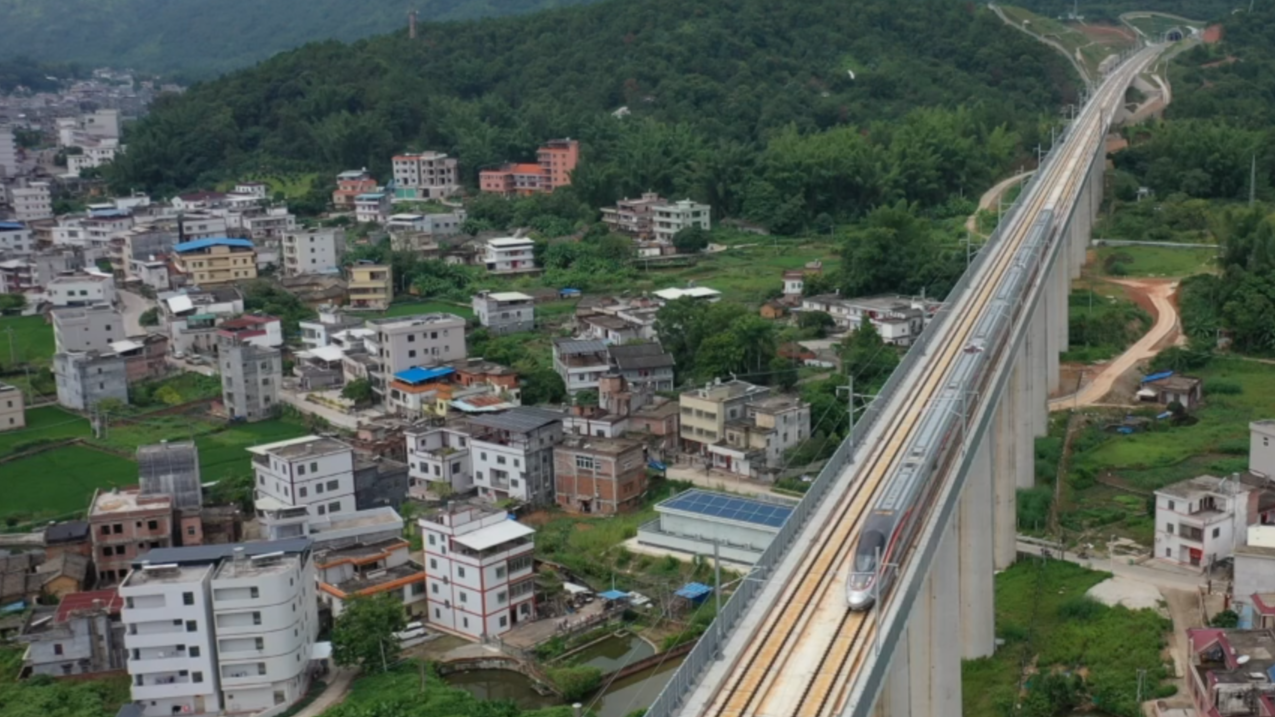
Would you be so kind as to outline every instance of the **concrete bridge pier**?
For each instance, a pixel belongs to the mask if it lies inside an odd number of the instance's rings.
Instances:
[[[1018,480],[1015,456],[1016,445],[1015,432],[1015,409],[1017,398],[1014,394],[1014,382],[1012,377],[1007,381],[1004,392],[994,414],[993,435],[987,436],[993,445],[993,458],[991,462],[994,536],[993,541],[993,570],[1003,570],[1012,565],[1016,558],[1017,511],[1016,498]]]
[[[1017,517],[1003,514],[1003,506],[996,504],[992,521],[988,521],[987,506],[993,503],[993,437],[986,432],[977,445],[956,518],[957,530],[956,551],[959,557],[961,659],[973,659],[990,656],[994,650],[995,631],[994,620],[994,574],[993,535],[1000,539],[1002,532],[1007,532],[1013,541],[1015,532],[1013,524],[1005,525],[1005,519]]]
[[[953,597],[962,595],[960,555],[966,548],[959,545],[958,519],[948,521],[931,568],[929,600],[929,615],[931,650],[930,712],[923,716],[914,713],[914,717],[942,717],[961,714],[961,659],[963,651],[960,617],[965,611],[953,611]]]
[[[1014,401],[1014,422],[1008,435],[1014,442],[1013,453],[1016,487],[1020,489],[1031,488],[1034,484],[1034,447],[1033,402],[1035,398],[1034,393],[1031,389],[1033,378],[1031,367],[1032,354],[1029,347],[1031,332],[1027,330],[1027,335],[1014,363],[1011,376],[1012,390],[1005,399]]]
[[[1031,321],[1029,327],[1029,357],[1031,401],[1029,409],[1031,432],[1029,437],[1042,437],[1047,434],[1048,424],[1048,414],[1049,356],[1052,352],[1049,339],[1050,327],[1048,300],[1048,276],[1031,316]],[[1029,453],[1034,464],[1034,442]]]
[[[1060,380],[1060,353],[1065,350],[1069,282],[1065,266],[1065,259],[1060,257],[1046,275],[1042,290],[1041,300],[1045,303],[1046,335],[1046,383],[1047,393],[1045,400],[1059,388]]]

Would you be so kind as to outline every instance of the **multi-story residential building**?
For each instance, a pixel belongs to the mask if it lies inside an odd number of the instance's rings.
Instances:
[[[242,229],[248,233],[254,241],[265,243],[280,239],[287,233],[296,229],[296,217],[285,207],[272,207],[262,211],[251,213],[246,213],[241,217],[240,222]]]
[[[249,344],[263,348],[278,348],[283,345],[282,323],[278,317],[258,314],[246,314],[241,316],[223,321],[218,327],[219,336],[233,339],[235,343]]]
[[[167,547],[173,545],[173,502],[170,495],[143,495],[138,487],[97,491],[91,500],[88,518],[94,558],[99,584],[110,585],[123,580],[133,560],[156,548]]]
[[[376,191],[357,195],[355,199],[355,211],[356,221],[362,223],[382,223],[387,220],[391,213],[392,207],[392,200],[389,194],[383,191]]]
[[[553,448],[563,437],[563,414],[532,407],[517,407],[500,414],[480,414],[470,418],[471,450],[474,482],[481,496],[490,500],[513,499],[542,506],[553,502]]]
[[[211,238],[183,242],[173,247],[175,268],[186,276],[190,282],[204,288],[223,284],[247,281],[257,277],[256,251],[253,242],[247,239]]]
[[[579,163],[579,142],[571,139],[550,140],[537,151],[537,163],[504,164],[499,167],[480,171],[480,189],[484,192],[498,193],[508,196],[548,193],[560,187],[571,185],[570,175]]]
[[[168,717],[173,714],[253,713],[269,709],[284,709],[302,698],[309,686],[312,651],[318,632],[315,569],[308,537],[291,540],[162,549],[152,552],[146,561],[137,561],[118,591],[125,601],[123,615],[133,702],[144,717]]]
[[[159,294],[159,305],[162,325],[170,336],[170,344],[174,352],[214,352],[217,344],[217,326],[230,317],[244,312],[243,296],[235,286],[221,286],[202,291],[188,290]]]
[[[643,400],[635,402],[634,408],[645,405],[657,391],[673,391],[675,362],[671,354],[665,352],[657,342],[640,343],[612,344],[607,349],[611,365],[626,381],[631,392],[645,396]]]
[[[361,261],[347,267],[349,305],[354,308],[382,311],[388,308],[393,298],[393,275],[392,266]]]
[[[745,406],[745,415],[742,419],[726,420],[724,440],[705,445],[712,467],[732,473],[757,478],[782,467],[784,452],[810,437],[810,406],[798,398],[789,396],[769,396],[749,401]]]
[[[484,251],[483,262],[490,273],[521,273],[537,271],[534,260],[534,240],[527,238],[508,237],[490,239],[486,242]]]
[[[17,176],[19,167],[18,158],[18,150],[12,127],[3,124],[0,128],[0,178],[13,177]]]
[[[544,177],[541,191],[551,192],[560,187],[571,185],[571,174],[577,166],[579,158],[579,144],[577,140],[568,138],[550,140],[537,150],[537,161],[541,168]]]
[[[640,200],[625,198],[617,202],[616,207],[605,207],[601,210],[603,223],[615,231],[646,239],[652,235],[655,207],[666,203],[657,193],[642,193]]]
[[[553,368],[563,379],[568,392],[572,394],[584,390],[597,390],[599,378],[611,371],[611,363],[606,342],[595,340],[580,340],[565,338],[555,338],[553,342]]]
[[[125,362],[126,378],[129,384],[141,381],[162,378],[169,370],[167,359],[169,340],[166,335],[150,333],[110,343],[110,349],[123,358]]]
[[[456,384],[467,387],[482,386],[489,386],[516,401],[520,400],[520,386],[517,372],[511,368],[480,358],[465,358],[467,359],[450,362],[446,365],[456,370],[453,379]]]
[[[59,405],[83,412],[92,409],[105,399],[114,399],[128,404],[127,370],[124,358],[113,352],[88,351],[56,353],[53,358],[55,380]]]
[[[36,265],[30,261],[18,258],[0,261],[0,293],[15,294],[29,294],[28,303],[38,302],[43,299],[43,292],[38,278]]]
[[[297,229],[287,232],[282,238],[282,270],[286,276],[334,272],[340,269],[346,246],[345,232],[337,227],[325,229]]]
[[[687,198],[673,203],[664,203],[654,207],[653,234],[656,240],[662,242],[671,242],[674,236],[685,228],[697,227],[706,230],[711,229],[710,212],[711,208],[707,205],[695,203]]]
[[[396,155],[392,160],[396,197],[402,199],[419,199],[423,200],[443,198],[455,193],[459,188],[456,159],[439,152],[422,152]]]
[[[24,396],[21,390],[14,386],[0,382],[0,432],[25,428],[25,409]]]
[[[227,194],[213,191],[199,191],[175,196],[171,201],[171,205],[179,212],[205,211],[215,209],[221,209],[227,207]]]
[[[405,433],[410,481],[409,494],[419,499],[425,499],[427,495],[464,494],[473,488],[472,462],[469,435],[463,431],[450,428],[422,427],[406,429]],[[449,487],[440,489],[442,485]]]
[[[233,190],[233,194],[250,197],[257,200],[264,200],[268,198],[269,189],[269,185],[263,182],[253,181],[241,181],[236,184]]]
[[[52,218],[54,214],[52,207],[52,196],[49,182],[31,182],[24,187],[14,187],[9,190],[9,197],[15,219],[20,222],[27,222]]]
[[[836,294],[825,294],[801,298],[801,311],[821,311],[830,315],[840,330],[851,331],[857,330],[865,320],[870,321],[886,343],[904,346],[911,345],[938,308],[940,303],[895,295],[884,295],[854,298],[843,298]]]
[[[20,222],[14,222],[0,221],[0,253],[9,254],[29,254],[35,250],[35,244],[33,240],[31,230],[24,224]]]
[[[426,611],[426,574],[424,568],[411,558],[409,543],[401,538],[390,538],[372,543],[362,542],[316,551],[315,559],[320,599],[329,606],[334,619],[340,616],[348,599],[391,593],[403,606],[408,615],[413,617]]]
[[[49,300],[55,307],[82,306],[97,304],[113,304],[116,298],[116,289],[113,277],[109,274],[97,273],[83,273],[58,276],[47,283],[45,288]]]
[[[718,382],[682,393],[679,400],[681,409],[680,424],[681,436],[685,449],[700,454],[706,454],[708,445],[725,440],[725,429],[728,421],[740,421],[746,418],[746,404],[769,395],[769,388],[758,386],[743,381],[733,380],[726,382]]]
[[[218,348],[224,410],[230,418],[253,422],[267,419],[274,416],[279,405],[278,392],[282,382],[282,355],[278,348],[266,348],[237,339],[234,331],[218,331]]]
[[[83,170],[102,166],[113,162],[117,155],[126,149],[116,140],[103,140],[95,145],[85,146],[80,154],[66,156],[68,174],[78,178]]]
[[[378,186],[377,182],[365,169],[343,171],[337,175],[337,187],[332,196],[332,202],[337,211],[346,211],[353,210],[355,206],[355,199],[358,195],[374,192]]]
[[[440,238],[459,234],[462,226],[467,217],[465,210],[458,208],[451,212],[419,214],[409,213],[393,214],[384,227],[392,234],[391,239],[395,245],[395,250],[406,250],[399,247],[405,245],[404,233],[414,234],[429,238]]]
[[[368,320],[367,328],[376,331],[375,335],[367,337],[364,342],[373,361],[371,377],[374,388],[383,392],[392,376],[414,367],[433,365],[466,358],[465,319],[452,314],[436,313]]]
[[[198,211],[185,213],[178,216],[178,223],[181,236],[187,241],[193,241],[203,239],[215,239],[225,237],[229,227],[227,217],[223,215],[216,215]]]
[[[639,508],[647,485],[644,445],[637,441],[615,438],[604,438],[584,436],[568,436],[554,448],[554,470],[557,504],[564,509],[577,512],[611,515]]]
[[[498,636],[507,632],[519,623],[534,620],[535,614],[534,529],[509,519],[505,511],[464,504],[426,515],[418,520],[422,537],[427,589],[427,620],[434,625],[477,638]]]
[[[1195,567],[1208,568],[1217,562],[1232,557],[1237,542],[1242,543],[1248,526],[1257,521],[1259,492],[1247,485],[1236,476],[1225,478],[1204,475],[1169,485],[1156,491],[1155,557],[1164,561]]]
[[[343,442],[327,437],[308,436],[249,448],[255,475],[255,506],[267,536],[272,540],[309,535],[312,526],[324,524],[333,517],[356,512],[353,448]]]
[[[1191,628],[1186,630],[1186,640],[1188,664],[1185,669],[1188,695],[1192,702],[1190,709],[1155,712],[1166,717],[1270,717],[1275,714],[1275,684],[1271,676],[1275,671],[1275,631],[1265,624],[1270,618],[1272,605],[1261,604],[1251,629]]]
[[[520,292],[493,292],[484,290],[472,297],[472,305],[481,325],[488,328],[492,334],[500,335],[534,330],[534,298]]]
[[[108,303],[88,306],[61,308],[50,311],[54,331],[55,351],[60,353],[93,351],[104,352],[114,351],[112,344],[125,339],[124,324],[122,314]]]
[[[332,344],[332,335],[352,328],[361,327],[366,323],[364,319],[342,313],[337,307],[330,305],[318,307],[316,319],[300,321],[301,339],[303,345],[308,349],[320,348]]]

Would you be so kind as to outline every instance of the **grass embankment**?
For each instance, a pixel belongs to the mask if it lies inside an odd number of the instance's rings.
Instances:
[[[483,702],[465,690],[451,686],[427,668],[422,682],[421,665],[415,660],[406,660],[391,668],[388,672],[367,674],[354,681],[350,692],[342,703],[326,711],[323,717],[362,717],[366,715],[393,715],[397,717],[436,717],[440,715],[498,717],[569,717],[572,713],[569,705],[524,712],[509,702]]]
[[[992,657],[962,663],[963,714],[993,717],[1053,715],[1093,706],[1107,714],[1132,717],[1138,714],[1136,695],[1139,669],[1147,669],[1144,697],[1165,696],[1173,692],[1172,686],[1156,687],[1171,674],[1161,659],[1164,632],[1172,625],[1153,610],[1132,611],[1123,607],[1108,607],[1085,596],[1087,590],[1110,576],[1061,561],[1023,560],[995,577],[996,635],[1006,641]],[[1020,694],[1024,673],[1026,689]]]
[[[1080,25],[1040,15],[1019,7],[1001,6],[1002,12],[1019,26],[1041,38],[1057,42],[1074,58],[1078,56],[1090,77],[1097,77],[1099,64],[1110,55],[1133,45],[1132,39],[1120,29],[1106,26]]]
[[[52,327],[43,316],[14,316],[0,317],[0,366],[8,367],[27,363],[40,366],[50,365],[55,349],[54,335]]]
[[[1154,421],[1150,430],[1129,435],[1105,432],[1104,425],[1120,420],[1122,413],[1099,414],[1077,439],[1067,483],[1074,502],[1062,516],[1063,527],[1072,533],[1087,531],[1091,537],[1104,538],[1112,533],[1150,544],[1153,533],[1147,498],[1156,490],[1171,483],[1202,474],[1221,476],[1248,468],[1249,422],[1270,417],[1271,406],[1275,406],[1275,369],[1267,364],[1233,358],[1215,358],[1209,365],[1190,374],[1204,380],[1204,403],[1194,414],[1195,424],[1175,426],[1168,421]],[[1097,484],[1097,478],[1112,485]]]

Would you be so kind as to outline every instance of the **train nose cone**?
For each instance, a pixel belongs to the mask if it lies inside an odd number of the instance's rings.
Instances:
[[[857,591],[851,591],[848,596],[848,605],[851,610],[858,611],[866,610],[872,606],[873,602],[873,597],[869,594]]]

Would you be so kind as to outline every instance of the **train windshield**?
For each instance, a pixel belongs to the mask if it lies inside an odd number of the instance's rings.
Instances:
[[[863,534],[859,542],[855,557],[854,571],[861,573],[874,573],[877,568],[877,555],[884,555],[886,544],[885,534],[875,531]]]

